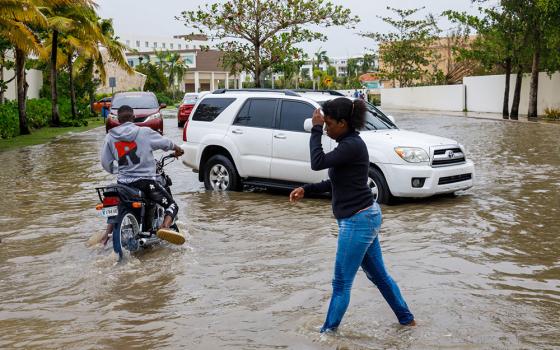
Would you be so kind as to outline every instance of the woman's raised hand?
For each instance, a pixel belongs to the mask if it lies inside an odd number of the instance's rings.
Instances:
[[[312,122],[313,126],[320,125],[318,126],[323,126],[324,124],[324,119],[323,114],[320,108],[319,108],[315,110],[312,117]]]

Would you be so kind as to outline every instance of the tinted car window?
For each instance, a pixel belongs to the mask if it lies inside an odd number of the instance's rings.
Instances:
[[[364,128],[361,129],[364,130],[375,130],[392,129],[396,128],[388,119],[386,120],[382,117],[379,116],[376,112],[369,110],[366,113],[366,122]]]
[[[305,132],[303,126],[305,119],[311,118],[314,111],[314,107],[306,103],[294,101],[283,101],[282,104],[280,116],[280,121],[278,127],[279,130],[296,131]]]
[[[207,98],[199,103],[198,107],[197,107],[192,119],[194,121],[212,121],[217,118],[217,116],[235,100],[235,98]]]
[[[267,128],[272,128],[277,99],[249,99],[240,111],[234,123],[236,125],[256,127]]]
[[[122,94],[124,95],[116,95],[112,102],[112,108],[116,109],[124,105],[127,105],[134,109],[155,109],[159,108],[158,102],[154,94],[140,94],[128,95]]]

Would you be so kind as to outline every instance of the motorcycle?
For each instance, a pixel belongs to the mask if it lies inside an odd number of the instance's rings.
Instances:
[[[146,197],[142,191],[131,186],[116,183],[105,187],[96,188],[100,202],[96,207],[102,217],[107,218],[107,223],[113,224],[113,230],[109,237],[112,241],[113,249],[121,261],[125,250],[133,253],[160,243],[161,239],[157,237],[156,232],[163,222],[165,214],[164,207]],[[156,180],[171,194],[170,188],[172,184],[171,178],[165,173],[164,168],[176,159],[175,154],[170,154],[161,157],[160,161],[156,161]],[[179,233],[175,220],[170,228]]]

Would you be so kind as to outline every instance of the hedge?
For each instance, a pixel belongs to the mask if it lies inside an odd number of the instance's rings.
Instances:
[[[49,125],[51,117],[51,103],[49,99],[44,98],[27,100],[26,108],[28,125],[32,129],[38,129]],[[8,101],[0,105],[0,138],[10,138],[19,135],[19,122],[17,101]],[[61,126],[84,126],[88,124],[85,119],[89,114],[89,109],[87,104],[77,104],[77,118],[72,120],[71,113],[71,107],[69,99],[61,99],[59,102],[59,111],[61,118]]]

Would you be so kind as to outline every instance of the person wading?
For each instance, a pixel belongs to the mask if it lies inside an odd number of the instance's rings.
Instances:
[[[367,148],[357,131],[365,125],[366,107],[364,100],[357,99],[353,101],[343,96],[325,103],[322,109],[324,118],[320,109],[314,111],[312,119],[313,126],[310,139],[311,168],[316,171],[328,168],[329,179],[315,184],[310,184],[294,189],[289,196],[290,202],[297,202],[307,194],[331,192],[332,196],[332,206],[339,228],[338,241],[332,285],[333,291],[325,321],[320,333],[336,331],[349,305],[352,283],[360,265],[366,275],[377,287],[397,317],[400,324],[413,326],[417,324],[401,293],[398,286],[385,269],[378,236],[382,220],[381,210],[367,184],[370,163]],[[333,151],[325,154],[321,142],[324,124],[326,124],[326,132],[329,137],[337,141],[338,145]]]

